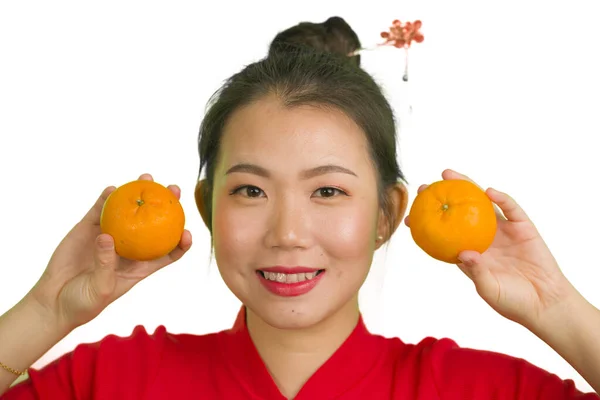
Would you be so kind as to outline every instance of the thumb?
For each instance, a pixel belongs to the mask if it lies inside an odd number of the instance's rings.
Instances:
[[[94,269],[92,273],[91,283],[94,291],[101,299],[107,299],[113,294],[116,283],[116,270],[119,258],[115,251],[113,238],[107,234],[101,234],[96,238],[94,254]]]
[[[458,266],[473,282],[479,295],[484,298],[488,298],[498,291],[498,286],[496,280],[485,263],[481,254],[475,251],[462,251],[458,257],[460,262]]]

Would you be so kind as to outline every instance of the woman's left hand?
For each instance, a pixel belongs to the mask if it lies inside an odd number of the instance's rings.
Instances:
[[[545,312],[579,295],[561,271],[555,259],[534,225],[521,207],[507,194],[490,188],[485,191],[491,201],[497,205],[497,216],[498,224],[495,238],[488,250],[481,254],[474,251],[464,251],[459,254],[461,262],[458,266],[474,283],[478,294],[494,309],[502,315],[530,329],[537,325]],[[462,179],[474,182],[466,176],[451,170],[445,170],[442,174],[443,180]],[[419,188],[419,192],[427,186],[423,185]]]

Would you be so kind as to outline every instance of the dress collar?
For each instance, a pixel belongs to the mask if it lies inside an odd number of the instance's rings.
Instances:
[[[306,400],[320,398],[334,398],[349,390],[372,370],[384,349],[383,338],[372,334],[367,330],[361,315],[356,326],[350,335],[338,349],[308,380],[295,398],[295,400]],[[252,340],[247,329],[245,307],[242,307],[239,312],[232,328],[221,333],[219,342],[226,362],[237,380],[244,385],[247,392],[257,398],[264,399],[285,400],[269,373]]]

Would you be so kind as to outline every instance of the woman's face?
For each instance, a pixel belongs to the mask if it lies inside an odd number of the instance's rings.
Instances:
[[[284,108],[274,96],[256,102],[236,112],[227,123],[223,134],[218,165],[215,172],[212,222],[215,256],[221,274],[228,287],[248,308],[270,325],[282,329],[308,327],[322,321],[356,300],[358,291],[368,273],[382,223],[377,194],[376,173],[369,155],[368,146],[364,133],[353,121],[340,111],[308,106]]]

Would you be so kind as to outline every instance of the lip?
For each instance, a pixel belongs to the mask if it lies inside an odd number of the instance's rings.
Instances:
[[[327,272],[323,269],[322,272],[310,280],[292,283],[283,283],[266,279],[258,270],[255,274],[265,288],[272,293],[278,296],[285,297],[296,297],[310,292],[320,281]],[[262,269],[260,271],[278,272],[270,269]],[[318,271],[319,270],[311,269],[308,272]],[[300,273],[302,272],[287,272],[290,273]],[[284,271],[289,271],[289,268]],[[281,269],[279,272],[282,273]]]
[[[298,266],[293,267],[279,266],[275,266],[271,267],[258,269],[261,271],[277,273],[295,274],[296,273],[314,273],[320,270],[320,269],[306,267]]]

